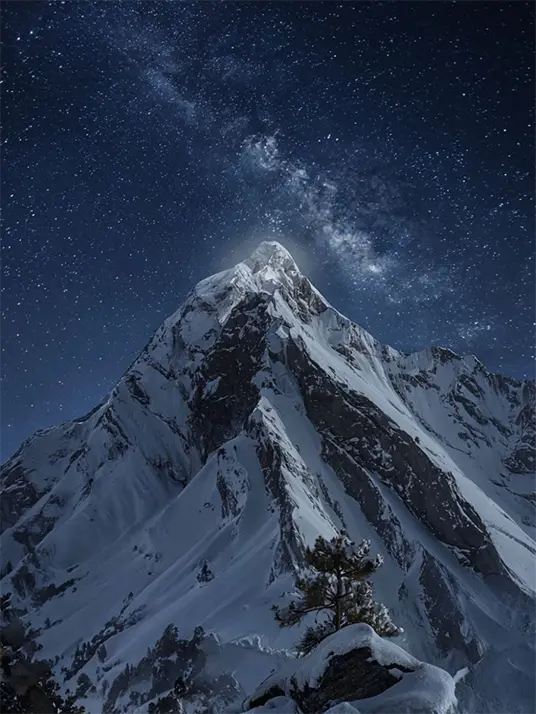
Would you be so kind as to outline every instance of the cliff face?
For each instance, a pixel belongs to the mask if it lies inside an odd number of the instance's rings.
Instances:
[[[298,633],[277,630],[269,606],[291,587],[292,575],[302,562],[302,549],[320,534],[330,538],[343,526],[355,541],[367,536],[387,560],[376,580],[377,597],[386,603],[405,630],[401,643],[419,657],[449,667],[473,666],[478,676],[508,643],[525,663],[530,649],[534,590],[534,484],[535,386],[489,373],[478,360],[437,348],[407,356],[381,344],[330,306],[299,271],[291,256],[277,243],[263,243],[249,260],[198,284],[181,308],[163,324],[106,400],[85,417],[34,435],[2,468],[2,586],[39,630],[44,655],[55,659],[69,681],[85,673],[95,685],[96,702],[126,663],[137,663],[170,622],[188,639],[197,624],[218,634],[220,658],[231,658],[237,679],[246,690],[272,668],[275,648],[286,648]],[[514,710],[504,688],[489,681],[474,703],[476,710]],[[510,664],[520,702],[532,692],[532,679],[517,659]],[[105,660],[96,657],[99,645],[105,645]],[[197,578],[202,568],[214,577]]]

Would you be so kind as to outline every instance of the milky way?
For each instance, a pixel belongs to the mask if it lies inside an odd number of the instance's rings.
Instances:
[[[409,352],[437,343],[459,352],[476,354],[490,369],[521,378],[533,376],[534,316],[534,40],[534,6],[530,3],[464,3],[90,2],[7,2],[3,3],[2,110],[2,207],[3,211],[2,296],[2,452],[4,457],[35,430],[83,413],[101,400],[164,318],[175,310],[196,281],[242,258],[260,239],[278,239],[290,248],[311,279],[334,305],[382,341]]]

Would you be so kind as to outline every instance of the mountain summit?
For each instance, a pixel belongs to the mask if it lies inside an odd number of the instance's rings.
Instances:
[[[290,273],[298,273],[299,271],[295,262],[291,254],[279,243],[275,241],[264,241],[257,247],[249,258],[244,261],[247,266],[255,273],[269,266],[277,270],[281,269]]]
[[[162,659],[174,632],[195,651],[200,626],[211,635],[203,643],[203,671],[217,678],[234,672],[232,696],[243,697],[286,658],[298,631],[279,630],[269,608],[286,600],[304,563],[303,552],[320,535],[328,539],[344,530],[353,540],[368,539],[386,561],[375,581],[376,590],[405,632],[397,641],[414,655],[452,671],[469,668],[457,694],[468,711],[534,711],[534,483],[535,385],[489,373],[478,360],[435,347],[409,356],[385,346],[331,307],[298,269],[291,255],[277,242],[262,243],[247,261],[198,283],[179,310],[164,322],[104,402],[86,416],[36,434],[2,467],[2,587],[37,632],[44,656],[53,660],[64,686],[81,688],[91,710],[134,711],[165,690]]]

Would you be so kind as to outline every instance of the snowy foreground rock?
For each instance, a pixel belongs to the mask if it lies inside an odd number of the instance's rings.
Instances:
[[[375,598],[386,605],[405,633],[396,642],[417,658],[451,673],[469,669],[455,690],[461,712],[534,712],[535,496],[534,489],[535,385],[489,373],[477,359],[434,347],[408,356],[382,344],[331,306],[301,273],[289,253],[277,243],[263,243],[251,258],[198,284],[175,314],[165,321],[106,399],[85,416],[35,434],[1,469],[1,592],[12,592],[12,602],[42,648],[40,656],[51,659],[62,688],[76,691],[89,712],[147,712],[148,705],[187,680],[189,711],[215,711],[247,698],[267,676],[293,659],[294,645],[310,622],[280,630],[269,608],[286,603],[303,564],[305,547],[346,530],[351,540],[369,539],[385,563],[374,577]],[[436,670],[421,668],[409,673],[379,696],[396,696]]]
[[[420,662],[394,643],[378,637],[369,626],[362,624],[347,627],[324,640],[313,653],[286,666],[263,682],[246,703],[246,708],[255,712],[269,711],[282,713],[286,711],[327,712],[334,714],[352,714],[356,711],[369,714],[392,713],[448,714],[456,706],[455,683],[450,675],[437,667]]]

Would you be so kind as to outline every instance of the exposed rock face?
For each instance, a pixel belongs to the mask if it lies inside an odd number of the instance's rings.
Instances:
[[[514,437],[513,447],[510,453],[505,457],[505,464],[512,472],[517,473],[525,474],[533,476],[536,470],[535,450],[536,438],[536,388],[534,383],[526,383],[521,396],[522,402],[521,409],[516,419],[516,425],[519,429],[517,437]]]
[[[341,386],[325,372],[306,358],[306,352],[291,341],[287,351],[290,368],[298,377],[308,416],[322,435],[326,460],[338,471],[354,477],[346,480],[351,495],[356,496],[356,484],[364,485],[368,480],[367,472],[373,472],[402,498],[409,510],[443,542],[468,552],[469,559],[477,570],[485,574],[498,574],[503,572],[503,565],[486,532],[485,526],[472,506],[463,499],[452,475],[439,469],[422,449],[369,399]],[[371,485],[366,485],[366,497],[372,492]],[[346,459],[346,468],[336,468]],[[365,496],[361,503],[367,508]]]
[[[382,665],[374,661],[373,654],[369,648],[363,647],[332,658],[315,687],[311,687],[306,684],[302,689],[296,688],[293,692],[294,697],[304,712],[312,712],[325,711],[330,703],[340,701],[352,701],[376,696],[398,682],[399,678],[391,674],[389,666]],[[399,667],[400,671],[412,671],[404,670]]]
[[[189,641],[180,639],[177,632],[172,626],[168,626],[153,648],[149,649],[144,657],[133,666],[128,666],[116,676],[108,691],[104,707],[105,714],[114,714],[122,711],[126,708],[135,708],[164,696],[162,711],[182,711],[186,708],[197,711],[221,711],[228,703],[242,694],[236,681],[229,672],[218,676],[210,676],[204,670],[207,658],[205,650],[207,639],[204,632],[198,628]],[[211,649],[218,648],[218,644],[215,640]]]
[[[93,650],[73,677],[87,674],[96,685],[90,708],[99,711],[120,664],[140,661],[139,644],[152,647],[169,621],[176,623],[181,637],[190,637],[196,624],[224,633],[229,643],[256,632],[267,642],[289,647],[297,633],[280,634],[266,614],[271,604],[291,588],[291,576],[303,565],[303,546],[345,528],[354,541],[367,536],[388,560],[376,582],[377,597],[392,609],[416,655],[442,663],[444,656],[461,665],[474,662],[486,648],[502,647],[506,638],[528,638],[533,626],[535,496],[534,483],[535,386],[489,373],[478,360],[437,348],[407,356],[384,346],[327,304],[280,245],[267,242],[248,261],[199,283],[179,310],[165,321],[108,397],[87,416],[35,435],[2,467],[2,589],[11,590],[32,619],[50,622],[41,635],[45,656],[64,658],[61,664],[70,673],[79,644],[104,637],[113,654],[101,661]],[[198,581],[201,562],[209,562],[212,580]],[[256,651],[261,662],[280,655],[267,655],[259,644]],[[106,628],[109,622],[129,622],[124,629]]]
[[[290,680],[289,692],[290,696],[299,706],[303,712],[321,712],[326,711],[330,704],[339,701],[352,701],[377,696],[398,682],[400,677],[396,677],[390,673],[389,667],[383,666],[374,661],[370,648],[363,647],[331,658],[315,687],[311,687],[306,683],[300,688]],[[266,691],[259,695],[255,695],[249,702],[250,709],[263,705],[272,699],[279,696],[285,696],[286,692],[281,686],[273,684]]]
[[[21,515],[35,504],[44,494],[38,492],[34,484],[32,483],[16,455],[3,466],[2,477],[2,498],[0,502],[0,512],[1,516],[0,527],[0,532],[16,524]]]
[[[266,295],[254,294],[246,297],[232,308],[218,341],[205,360],[194,381],[194,390],[189,402],[192,409],[190,420],[193,438],[201,445],[202,458],[241,432],[247,418],[254,408],[259,398],[259,391],[252,379],[262,368],[265,349],[265,337],[269,319],[267,312],[268,302]],[[247,329],[253,321],[258,329]],[[237,338],[241,344],[238,350]],[[215,386],[207,390],[207,385]]]
[[[458,586],[446,569],[429,554],[424,553],[419,579],[423,593],[423,602],[430,623],[434,631],[438,648],[446,655],[454,651],[465,651],[470,664],[478,662],[483,653],[483,646],[469,620],[460,595]]]

